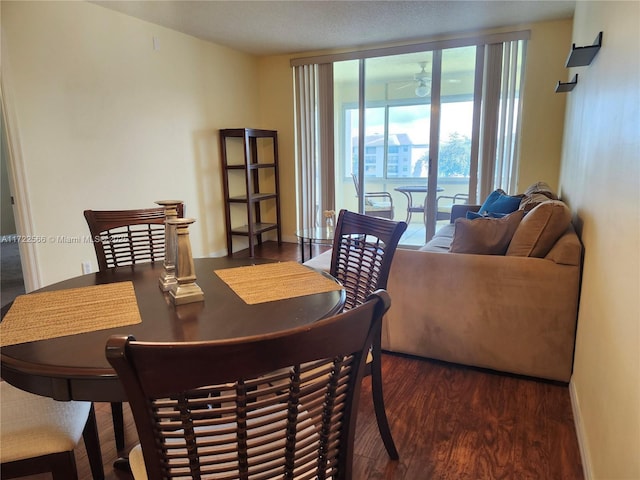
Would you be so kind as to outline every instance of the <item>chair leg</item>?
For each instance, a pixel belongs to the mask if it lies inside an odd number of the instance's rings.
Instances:
[[[125,447],[124,429],[124,425],[123,406],[121,402],[112,402],[111,404],[112,416],[114,431],[115,440],[117,452],[119,453],[123,451]]]
[[[73,451],[69,451],[53,455],[51,461],[51,471],[53,480],[77,480],[78,478],[76,465]]]
[[[93,480],[104,480],[104,472],[99,437],[96,420],[94,405],[92,403],[88,419],[83,432],[83,437],[92,474]]]
[[[371,373],[372,381],[372,389],[374,409],[380,434],[389,456],[392,460],[399,460],[399,455],[394,442],[386,414],[384,403],[381,366],[381,344],[380,336],[376,334],[372,351]]]

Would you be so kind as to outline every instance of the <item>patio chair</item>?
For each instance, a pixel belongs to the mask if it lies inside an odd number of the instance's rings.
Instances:
[[[444,220],[450,220],[451,216],[451,209],[454,204],[465,204],[469,201],[469,194],[458,193],[454,195],[441,195],[436,198],[436,204],[437,208],[436,219],[437,221]],[[442,203],[440,202],[445,199],[450,201]]]
[[[364,192],[365,214],[366,215],[385,218],[392,220],[394,217],[394,209],[391,193],[382,191],[384,192]],[[352,176],[357,197],[360,198],[360,192],[358,179],[357,175],[352,173]]]
[[[390,220],[363,215],[345,210],[339,212],[335,230],[331,262],[329,273],[342,283],[346,291],[345,310],[357,307],[376,289],[386,289],[387,282],[394,254],[400,238],[408,226],[405,222],[394,222]],[[398,459],[399,456],[392,437],[384,405],[381,366],[381,330],[377,330],[371,345],[371,355],[368,359],[367,374],[371,374],[373,399],[377,422],[385,448],[392,459]]]
[[[368,347],[379,330],[382,316],[389,306],[389,298],[385,291],[378,291],[359,307],[309,325],[268,335],[204,342],[161,343],[137,341],[132,337],[113,336],[107,341],[106,356],[118,375],[128,396],[140,442],[128,455],[135,480],[166,478],[294,479],[327,478],[348,480],[352,478],[352,462],[358,399]]]

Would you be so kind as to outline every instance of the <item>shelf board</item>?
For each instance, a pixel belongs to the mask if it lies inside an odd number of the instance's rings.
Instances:
[[[602,44],[603,31],[599,33],[594,42],[593,45],[578,47],[574,44],[573,45],[566,62],[566,68],[575,67],[586,66],[590,64],[600,49]]]
[[[233,128],[231,129],[221,129],[220,131],[223,136],[228,137],[236,137],[234,138],[243,137],[270,138],[275,138],[277,134],[277,131],[271,130],[258,129],[242,128]]]
[[[572,91],[574,89],[578,82],[578,74],[575,74],[573,78],[570,82],[566,82],[564,83],[559,81],[556,87],[555,92],[558,93],[563,93]]]
[[[253,231],[254,235],[262,234],[263,233],[277,228],[277,224],[273,223],[254,223],[253,226]],[[231,230],[232,235],[238,235],[249,236],[249,228],[247,224],[242,226],[236,227]]]
[[[253,202],[258,202],[264,200],[273,199],[278,196],[274,193],[260,193],[258,194],[253,194],[251,198]],[[228,198],[228,201],[234,203],[247,203],[249,197],[245,196],[236,196]]]
[[[251,170],[265,168],[275,168],[275,163],[252,163],[254,164],[249,164],[249,169]],[[237,165],[227,165],[226,168],[230,170],[245,170],[247,167],[243,164],[239,164]]]

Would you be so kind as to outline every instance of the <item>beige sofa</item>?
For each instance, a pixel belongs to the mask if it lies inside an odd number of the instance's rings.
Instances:
[[[382,345],[385,350],[517,374],[564,382],[569,382],[572,369],[581,267],[582,246],[570,222],[570,213],[561,201],[549,201],[542,207],[538,206],[517,223],[506,254],[483,254],[453,253],[448,250],[456,228],[476,222],[493,223],[488,220],[460,220],[444,228],[421,250],[397,249],[393,262],[388,284],[392,305],[384,320]],[[326,252],[307,263],[317,268],[328,270],[331,252]],[[452,215],[455,221],[461,207],[456,207]],[[548,215],[538,215],[544,209]]]

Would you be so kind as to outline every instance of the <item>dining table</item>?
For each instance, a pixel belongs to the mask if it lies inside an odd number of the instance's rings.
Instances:
[[[195,280],[204,293],[204,300],[175,306],[170,294],[161,289],[159,280],[163,270],[162,262],[137,264],[83,275],[56,283],[16,298],[13,303],[3,307],[0,328],[0,355],[2,379],[22,390],[62,401],[126,402],[127,398],[119,379],[105,357],[105,345],[110,335],[131,335],[140,340],[158,342],[191,342],[242,338],[265,335],[306,325],[341,312],[345,301],[345,289],[330,275],[294,261],[279,262],[265,259],[222,257],[194,259]],[[128,459],[122,458],[113,463],[115,469],[128,469]]]
[[[345,293],[341,285],[327,274],[295,262],[277,262],[270,260],[221,257],[194,259],[196,282],[203,291],[205,300],[182,305],[174,305],[169,294],[159,288],[159,277],[163,270],[162,263],[146,263],[83,275],[56,283],[16,299],[13,306],[4,313],[0,329],[0,353],[2,378],[20,389],[59,400],[78,400],[104,402],[126,401],[126,396],[117,376],[105,357],[105,344],[110,335],[132,335],[138,340],[162,342],[182,342],[216,340],[264,335],[305,325],[338,313],[344,305]],[[95,317],[83,331],[66,330],[70,323],[77,324],[89,317]],[[11,345],[11,334],[30,322],[35,324],[26,328],[27,337],[17,335],[19,342]],[[125,318],[132,317],[131,323],[109,327],[112,317],[124,324]],[[83,318],[77,319],[78,311],[83,312]]]

